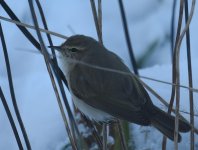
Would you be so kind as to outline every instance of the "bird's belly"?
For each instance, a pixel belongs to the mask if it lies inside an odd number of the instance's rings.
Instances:
[[[73,101],[76,107],[85,115],[91,120],[100,121],[105,121],[112,120],[114,117],[107,113],[97,109],[87,104],[78,98],[76,96],[72,95]]]

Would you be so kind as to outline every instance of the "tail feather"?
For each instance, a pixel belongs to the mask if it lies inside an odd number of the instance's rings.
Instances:
[[[156,107],[154,108],[156,113],[152,116],[151,120],[151,124],[155,127],[165,135],[172,140],[174,140],[174,136],[175,122],[175,117],[168,114]],[[187,132],[191,130],[191,126],[184,121],[180,119],[179,120],[179,132]],[[179,133],[178,135],[178,142],[182,141],[181,140],[181,137]]]
[[[167,137],[173,141],[174,141],[174,130],[167,128],[163,126],[158,122],[152,121],[152,125],[165,135]],[[178,134],[178,142],[181,142],[181,138],[182,139],[180,134]]]

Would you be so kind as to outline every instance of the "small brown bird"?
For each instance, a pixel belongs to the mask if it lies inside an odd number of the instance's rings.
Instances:
[[[117,118],[141,125],[146,126],[152,125],[170,139],[174,140],[175,117],[168,114],[161,110],[153,104],[147,92],[141,83],[136,78],[133,74],[117,55],[109,51],[101,44],[92,38],[82,35],[70,36],[61,46],[54,46],[60,53],[63,64],[63,71],[65,74],[74,103],[80,111],[92,120],[105,122]],[[192,128],[184,121],[179,118],[179,132],[188,132]],[[182,141],[179,133],[178,138],[178,142]]]

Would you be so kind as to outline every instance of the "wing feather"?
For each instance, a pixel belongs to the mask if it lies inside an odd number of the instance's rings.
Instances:
[[[108,71],[104,70],[101,70],[80,64],[76,64],[74,68],[70,74],[70,87],[74,95],[89,105],[93,107],[104,111],[114,116],[141,124],[147,123],[141,110],[145,103],[150,99],[148,95],[142,85],[133,77],[132,72],[131,75],[126,75],[118,73]],[[107,51],[110,54],[108,55],[103,52],[94,55],[91,53],[81,61],[94,65],[107,68],[114,69],[125,72],[130,73],[130,71],[116,55],[112,53]],[[98,60],[98,58],[93,57],[96,56],[103,59]]]

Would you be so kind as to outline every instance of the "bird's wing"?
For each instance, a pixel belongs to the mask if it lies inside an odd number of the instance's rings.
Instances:
[[[96,61],[91,55],[85,59],[87,63],[98,66],[113,69],[124,72],[129,73],[128,75],[120,73],[103,70],[80,64],[77,64],[71,72],[70,75],[70,87],[73,94],[86,103],[94,108],[102,110],[114,116],[119,117],[125,119],[129,120],[132,114],[141,116],[141,110],[145,103],[150,99],[147,93],[141,84],[135,78],[129,70],[115,54],[107,52],[112,55],[105,55],[102,53],[98,53],[97,57],[102,58],[102,59]],[[123,118],[123,116],[127,117],[128,118]]]

